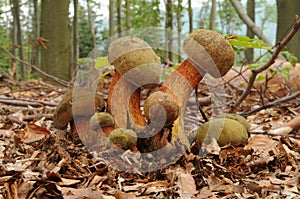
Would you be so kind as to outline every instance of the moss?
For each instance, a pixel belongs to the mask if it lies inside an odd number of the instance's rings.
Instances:
[[[109,134],[108,138],[111,143],[125,150],[131,149],[131,148],[137,144],[137,135],[134,131],[130,129],[129,129],[120,128],[116,129]]]
[[[235,120],[227,118],[215,118],[199,127],[196,133],[195,140],[197,144],[201,145],[206,138],[215,138],[220,146],[223,146],[231,144],[231,145],[236,146],[247,143],[248,137],[248,133],[245,127],[239,122]]]

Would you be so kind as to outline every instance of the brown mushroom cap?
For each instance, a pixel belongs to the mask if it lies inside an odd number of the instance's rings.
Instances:
[[[245,118],[242,116],[237,114],[229,113],[225,113],[220,115],[219,115],[215,118],[227,118],[235,120],[239,122],[246,128],[247,132],[251,131],[250,130],[250,125],[246,119],[247,118]]]
[[[248,133],[245,127],[241,123],[236,120],[231,119],[227,118],[215,118],[205,123],[201,126],[198,129],[195,136],[195,142],[199,145],[201,145],[205,139],[207,137],[211,138],[215,138],[220,146],[224,146],[230,144],[234,146],[238,146],[238,145],[246,143],[248,139]]]
[[[63,129],[67,128],[68,123],[76,116],[77,117],[85,117],[90,118],[98,109],[102,110],[105,105],[105,103],[101,96],[98,94],[83,88],[77,88],[67,92],[61,101],[57,106],[54,112],[54,126],[59,129]]]
[[[114,130],[109,134],[108,138],[111,143],[125,150],[131,149],[131,148],[137,144],[137,135],[134,130],[122,128],[119,128]]]
[[[139,87],[145,84],[158,84],[160,80],[160,75],[161,71],[160,60],[153,50],[150,45],[143,40],[135,37],[128,36],[126,37],[122,37],[117,39],[110,44],[108,51],[108,59],[111,64],[115,66],[116,70],[122,75],[124,76],[126,80],[138,86]]]
[[[100,113],[95,113],[90,119],[90,127],[95,131],[96,131],[101,127],[113,127],[115,126],[115,122],[114,119],[111,114],[110,114],[106,112],[98,112]]]
[[[177,118],[179,114],[179,107],[177,103],[170,94],[160,91],[158,91],[153,93],[145,100],[144,107],[144,112],[147,119],[150,122],[155,126],[168,126],[172,124]]]
[[[199,67],[206,72],[210,73],[214,77],[219,77],[225,75],[230,69],[234,63],[234,51],[230,43],[220,34],[214,31],[210,30],[202,29],[198,29],[190,34],[185,40],[183,45],[183,49],[188,56],[191,61],[195,66]]]

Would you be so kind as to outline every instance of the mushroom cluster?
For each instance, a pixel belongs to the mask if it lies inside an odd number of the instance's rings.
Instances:
[[[115,72],[109,90],[106,109],[104,107],[104,100],[96,94],[91,93],[83,89],[82,91],[76,92],[79,97],[74,100],[72,93],[68,93],[57,107],[54,116],[54,126],[60,129],[65,129],[68,123],[72,123],[76,115],[76,120],[82,121],[79,126],[84,124],[84,128],[89,128],[77,132],[82,138],[91,142],[97,142],[97,139],[91,138],[87,138],[91,132],[97,132],[100,130],[107,138],[114,145],[125,150],[134,148],[135,147],[142,152],[146,152],[159,149],[165,146],[168,142],[178,138],[183,143],[188,144],[187,138],[183,128],[183,113],[187,102],[192,92],[205,74],[208,73],[216,78],[223,76],[229,71],[234,62],[234,52],[230,44],[223,36],[216,32],[208,30],[200,29],[190,34],[184,41],[183,48],[188,57],[167,79],[162,85],[159,85],[160,81],[161,67],[160,60],[148,43],[141,39],[132,36],[120,37],[111,43],[108,50],[108,57],[109,63],[115,67]],[[226,115],[215,119],[199,128],[195,141],[201,143],[207,134],[207,130],[209,126],[217,126],[218,120],[225,120],[224,124],[224,128],[219,139],[220,145],[228,143],[225,138],[236,132],[230,132],[226,129],[234,125],[241,132],[240,137],[232,142],[234,144],[241,144],[246,139],[249,127],[243,118],[232,115]],[[144,102],[144,107],[141,109],[141,89],[144,88],[152,89],[159,86],[158,91],[152,93]],[[171,129],[171,138],[166,133],[165,129]],[[156,133],[147,137],[141,136],[154,131]],[[73,125],[72,130],[81,128]],[[90,107],[94,102],[95,106]],[[98,132],[95,137],[99,136]]]

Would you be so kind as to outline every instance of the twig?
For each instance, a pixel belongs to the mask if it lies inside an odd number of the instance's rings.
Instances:
[[[273,136],[288,137],[294,138],[296,139],[300,139],[300,135],[294,134],[282,134],[272,133],[264,131],[260,132],[260,131],[255,132],[257,131],[251,131],[248,133],[255,135],[259,134]]]
[[[200,112],[202,116],[206,123],[207,122],[209,121],[207,117],[200,104],[198,98],[198,85],[197,83],[195,90],[195,97],[196,105],[197,105]]]
[[[264,105],[247,112],[241,114],[241,115],[246,116],[253,114],[259,111],[264,109],[269,108],[278,104],[294,99],[298,97],[299,95],[300,97],[300,91],[298,91],[293,94],[282,98],[269,103],[265,104]]]
[[[17,99],[19,100],[12,98],[0,98],[0,103],[9,104],[9,105],[22,106],[29,106],[36,107],[49,106],[53,106],[51,107],[57,106],[57,103],[46,102],[42,101],[37,101],[22,99],[23,100]]]
[[[278,43],[278,46],[274,52],[271,58],[266,64],[259,68],[254,70],[252,70],[252,74],[250,77],[248,85],[246,89],[242,95],[231,109],[230,112],[231,112],[239,106],[245,99],[249,94],[256,78],[258,74],[267,69],[273,64],[281,51],[288,43],[294,36],[296,34],[300,27],[300,19],[297,19],[295,23],[294,24],[293,28],[289,33],[282,41]]]
[[[20,59],[16,57],[7,50],[7,49],[0,45],[0,49],[1,49],[6,53],[13,59],[17,61],[34,69],[38,72],[43,76],[47,78],[49,78],[53,80],[61,85],[65,86],[65,87],[69,86],[69,82],[66,81],[58,78],[56,77],[46,73],[39,68],[31,64]]]

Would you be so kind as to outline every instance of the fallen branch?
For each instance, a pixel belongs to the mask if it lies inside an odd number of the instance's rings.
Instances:
[[[42,101],[38,101],[23,99],[6,98],[0,98],[0,103],[11,105],[18,106],[29,106],[36,107],[49,106],[53,107],[57,106],[58,103],[48,102]]]
[[[263,105],[259,107],[244,113],[241,114],[244,116],[248,116],[264,109],[269,108],[284,102],[289,101],[298,97],[299,95],[300,97],[300,91],[298,91],[293,94],[282,98],[269,103]]]
[[[18,58],[9,52],[7,49],[0,45],[0,49],[1,49],[6,53],[13,59],[21,63],[34,69],[38,72],[43,76],[47,78],[49,78],[53,80],[61,85],[65,86],[65,87],[69,86],[69,82],[58,78],[49,74],[46,73],[39,68],[33,65]]]
[[[254,70],[252,70],[252,74],[250,76],[249,82],[246,89],[242,95],[231,109],[230,112],[234,112],[232,111],[237,108],[245,99],[249,94],[256,78],[258,74],[267,69],[273,64],[281,51],[290,41],[298,31],[300,27],[300,19],[297,19],[293,26],[293,28],[288,34],[282,41],[278,43],[278,45],[271,58],[266,64],[259,68]]]
[[[264,135],[273,136],[288,137],[298,139],[300,139],[300,135],[294,134],[281,134],[269,132],[263,131],[260,132],[260,131],[255,132],[257,131],[250,131],[249,133],[253,135],[261,134]]]

